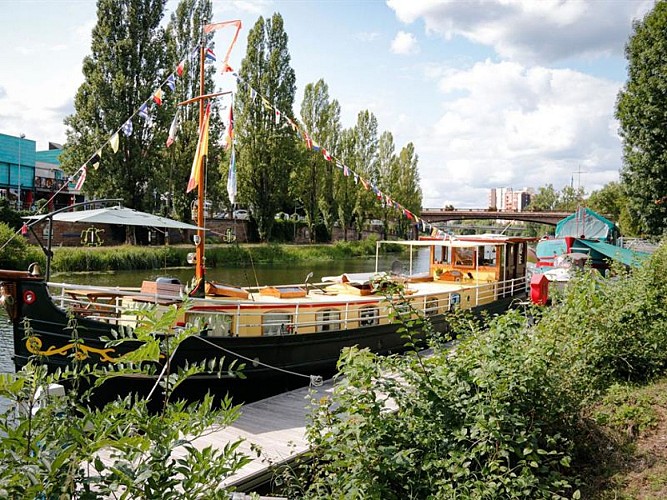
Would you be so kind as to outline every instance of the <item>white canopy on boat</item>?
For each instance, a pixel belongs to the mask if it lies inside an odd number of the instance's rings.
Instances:
[[[119,206],[112,206],[110,207],[70,212],[63,212],[52,215],[54,221],[59,221],[89,223],[125,225],[193,230],[204,229],[194,225],[147,213]],[[49,214],[46,215],[24,217],[24,219],[35,220],[46,220],[52,216]]]

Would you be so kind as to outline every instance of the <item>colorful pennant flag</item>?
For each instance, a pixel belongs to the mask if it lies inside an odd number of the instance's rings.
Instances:
[[[216,57],[214,52],[211,48],[207,48],[205,52],[205,62],[214,62],[216,61]]]
[[[122,131],[123,131],[125,135],[129,137],[132,133],[133,131],[133,127],[131,119],[128,119],[122,126]]]
[[[176,72],[179,77],[183,75],[184,69],[185,59],[179,62],[176,69]]]
[[[344,176],[350,176],[350,170],[348,166],[346,165],[344,165],[343,168],[343,172]]]
[[[140,107],[138,113],[138,115],[146,120],[149,120],[148,107],[146,103],[144,102]]]
[[[305,139],[307,149],[312,149],[313,145],[313,142],[308,133],[304,131],[304,141]]]
[[[109,140],[110,145],[114,153],[118,153],[117,152],[119,148],[119,136],[118,132],[115,132],[111,137]]]
[[[74,190],[80,191],[86,179],[87,173],[87,169],[86,165],[84,165],[79,169],[80,175],[74,187]]]
[[[322,148],[322,153],[325,160],[330,161],[332,159],[330,155],[327,151],[326,149]]]
[[[179,123],[179,109],[177,109],[171,124],[169,131],[168,137],[166,143],[166,147],[169,147],[175,142]]]
[[[100,149],[96,151],[96,152],[90,160],[90,163],[96,171],[99,168],[101,159],[102,151],[101,149]]]
[[[270,111],[273,110],[273,106],[271,104],[266,98],[262,97],[261,98],[262,102],[265,108]]]
[[[166,85],[170,88],[171,92],[175,90],[176,83],[175,78],[173,73],[171,74],[170,74],[166,81]]]
[[[153,96],[153,101],[158,105],[162,105],[163,99],[162,100],[163,94],[163,92],[161,88],[160,88],[158,89],[157,89]]]
[[[190,192],[198,186],[203,166],[204,158],[207,156],[208,150],[209,124],[210,112],[211,107],[209,102],[206,108],[202,125],[200,132],[195,155],[192,166],[190,178],[187,187],[186,192]]]

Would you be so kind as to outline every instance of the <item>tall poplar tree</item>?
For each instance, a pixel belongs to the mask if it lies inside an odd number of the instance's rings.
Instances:
[[[377,185],[379,177],[378,162],[378,126],[377,119],[374,114],[367,110],[358,113],[357,123],[354,128],[355,140],[355,160],[357,167],[355,171],[359,173],[365,180]],[[355,223],[357,231],[361,233],[366,220],[372,213],[375,208],[376,194],[371,190],[362,189],[358,189],[355,211]]]
[[[296,196],[303,201],[308,220],[311,242],[315,240],[315,225],[321,220],[329,233],[332,229],[334,209],[333,184],[334,166],[332,162],[324,159],[322,147],[331,155],[335,155],[337,150],[340,132],[340,106],[337,101],[330,102],[328,86],[321,78],[317,83],[306,85],[301,108],[301,117],[306,129],[318,146],[304,155],[305,161],[293,174]]]
[[[275,214],[279,211],[288,198],[290,175],[297,162],[298,155],[294,133],[282,118],[276,116],[273,106],[285,115],[293,116],[296,76],[290,65],[290,57],[287,46],[288,38],[284,30],[282,17],[276,13],[269,20],[260,17],[248,35],[247,52],[238,74],[248,85],[241,85],[235,100],[235,126],[239,195],[240,201],[248,205],[257,224],[260,240],[265,241],[270,239]],[[263,104],[262,96],[267,100],[268,104]],[[255,96],[251,88],[260,94]]]
[[[658,235],[667,232],[667,115],[665,111],[667,104],[667,1],[658,1],[652,10],[641,20],[634,22],[633,27],[634,31],[626,47],[629,78],[618,97],[616,115],[620,123],[620,133],[623,141],[624,163],[621,174],[622,183],[627,195],[632,223],[648,234]]]
[[[107,197],[122,198],[127,206],[141,210],[153,208],[155,191],[154,174],[161,166],[161,156],[154,151],[161,147],[166,136],[164,132],[167,119],[163,108],[154,104],[151,97],[165,79],[164,31],[160,26],[166,0],[97,0],[97,23],[92,32],[91,54],[85,57],[83,64],[84,83],[79,87],[74,101],[75,113],[66,118],[67,140],[61,160],[64,171],[74,173],[98,150],[102,152],[99,170],[89,168],[84,190],[90,198]],[[119,150],[115,154],[109,145],[109,138],[130,118],[133,129],[128,137],[120,131]],[[139,117],[136,113],[145,101],[151,116],[150,121]]]
[[[389,132],[385,131],[380,136],[378,143],[378,188],[385,194],[398,194],[398,178],[393,176],[397,170],[396,165],[396,159],[393,135]],[[379,207],[376,213],[381,213],[381,219],[383,222],[383,238],[386,240],[390,218],[395,211],[393,207],[387,204],[385,197],[377,202]]]
[[[423,197],[420,185],[420,179],[418,167],[418,156],[415,151],[414,145],[411,142],[401,149],[396,162],[392,165],[395,169],[390,176],[392,181],[396,199],[407,209],[414,214],[421,214]],[[403,214],[399,214],[398,225],[398,234],[404,237],[409,237],[409,232],[414,222],[410,220]]]
[[[333,191],[336,202],[336,218],[344,232],[344,240],[348,241],[348,229],[352,223],[358,194],[358,190],[355,184],[354,179],[351,175],[346,175],[344,170],[343,175],[334,176]],[[356,138],[353,129],[346,129],[341,132],[337,155],[346,166],[352,168],[356,165],[355,154],[356,156]]]

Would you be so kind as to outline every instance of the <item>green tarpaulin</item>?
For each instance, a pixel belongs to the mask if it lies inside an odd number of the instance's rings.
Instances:
[[[638,267],[646,259],[650,256],[650,254],[642,252],[635,251],[606,243],[587,240],[577,240],[576,243],[578,247],[584,246],[601,254],[601,256],[609,258],[629,266]]]

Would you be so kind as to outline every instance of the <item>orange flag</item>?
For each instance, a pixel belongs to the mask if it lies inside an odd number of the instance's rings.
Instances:
[[[191,173],[186,192],[189,192],[196,188],[199,184],[202,173],[204,157],[208,154],[209,121],[210,115],[210,103],[208,103],[205,112],[202,126],[200,132],[195,155],[192,166]]]

